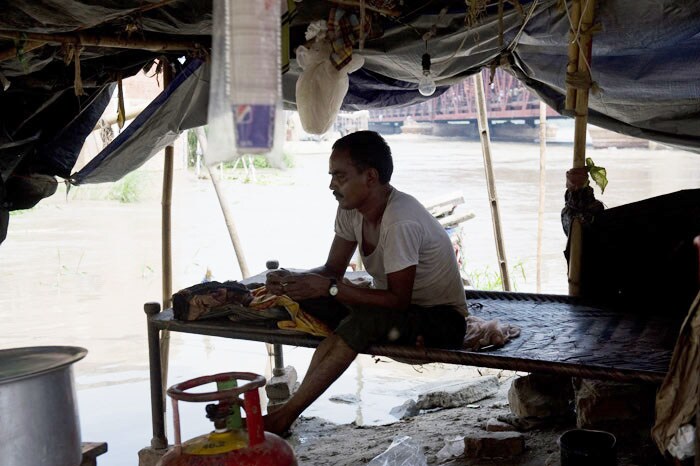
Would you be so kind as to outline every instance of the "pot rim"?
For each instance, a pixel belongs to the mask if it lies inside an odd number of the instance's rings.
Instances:
[[[71,346],[36,346],[34,347],[27,347],[4,349],[0,349],[0,385],[42,375],[68,366],[84,358],[88,352],[86,348]],[[13,367],[9,362],[14,362],[17,367]]]

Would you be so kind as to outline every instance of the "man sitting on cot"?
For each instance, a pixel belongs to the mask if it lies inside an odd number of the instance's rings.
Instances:
[[[305,409],[323,393],[348,367],[358,354],[373,344],[390,342],[400,344],[447,348],[461,348],[465,334],[466,298],[454,251],[448,235],[436,219],[414,198],[393,188],[389,183],[393,169],[391,151],[385,140],[377,132],[359,131],[335,141],[329,162],[330,188],[339,204],[335,221],[335,236],[325,265],[302,273],[292,272],[282,269],[267,273],[267,290],[278,295],[284,294],[299,302],[304,310],[322,320],[334,329],[334,333],[319,344],[313,356],[305,378],[297,391],[281,408],[265,416],[265,430],[279,434],[284,433]],[[365,267],[373,279],[372,288],[357,286],[342,279],[357,246]]]

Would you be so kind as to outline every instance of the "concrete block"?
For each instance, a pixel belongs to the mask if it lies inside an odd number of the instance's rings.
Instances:
[[[272,401],[284,401],[290,398],[294,391],[295,386],[297,382],[297,372],[293,366],[286,366],[282,374],[273,376],[265,387],[268,399]]]
[[[655,401],[655,390],[653,386],[586,379],[577,379],[575,385],[575,397],[577,420],[577,427],[610,430],[617,434],[627,431],[635,425],[645,430],[653,420]]]
[[[400,406],[395,407],[390,410],[390,414],[395,417],[399,419],[406,419],[418,415],[420,410],[418,408],[416,403],[413,399],[409,399]]]
[[[155,466],[160,460],[170,449],[155,449],[151,447],[145,447],[138,452],[139,466]]]
[[[485,432],[466,436],[464,440],[465,444],[465,456],[468,458],[509,458],[521,454],[525,448],[525,440],[522,434],[515,432]]]
[[[433,391],[419,395],[417,403],[417,408],[421,410],[437,408],[452,408],[462,406],[482,400],[496,395],[499,388],[498,379],[495,375],[481,377],[465,382],[457,382],[444,385]]]

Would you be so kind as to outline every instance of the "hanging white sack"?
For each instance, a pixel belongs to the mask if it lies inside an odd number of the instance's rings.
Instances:
[[[364,58],[357,54],[353,54],[351,61],[340,70],[336,70],[329,58],[331,51],[331,45],[328,39],[317,40],[310,48],[301,46],[296,49],[297,62],[303,70],[296,83],[296,103],[303,129],[308,133],[320,135],[328,131],[331,127],[339,111],[349,86],[349,79],[348,75],[362,67],[364,63]]]

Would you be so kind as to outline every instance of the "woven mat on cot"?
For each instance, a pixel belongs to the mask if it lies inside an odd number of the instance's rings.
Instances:
[[[448,350],[390,345],[376,345],[369,348],[367,354],[426,362],[437,362],[531,372],[541,372],[607,380],[661,382],[667,370],[677,335],[679,324],[663,318],[663,309],[657,309],[657,314],[636,309],[631,312],[596,307],[567,296],[500,292],[466,291],[471,314],[488,320],[496,319],[517,325],[521,328],[521,335],[500,348],[486,348],[479,351]],[[159,328],[182,332],[203,334],[296,346],[315,347],[321,339],[293,331],[264,328],[223,321],[178,322],[172,318],[172,311],[166,310],[151,320]]]

